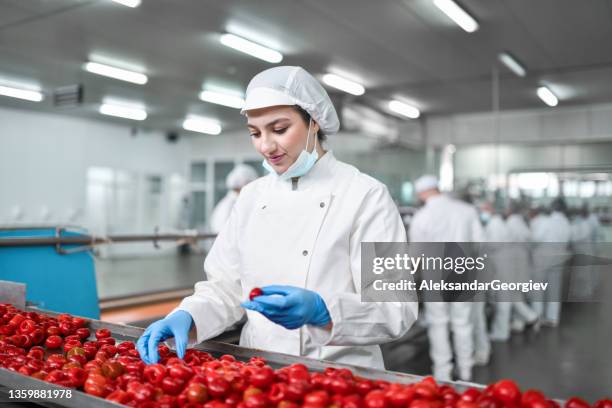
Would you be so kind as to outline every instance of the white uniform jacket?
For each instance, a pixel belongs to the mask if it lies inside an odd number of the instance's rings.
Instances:
[[[194,319],[198,342],[216,336],[243,317],[245,310],[238,305],[246,299],[251,288],[274,284],[291,285],[315,291],[322,297],[329,311],[333,324],[332,331],[310,325],[294,330],[288,330],[270,321],[255,311],[246,311],[248,319],[241,335],[240,345],[247,347],[378,368],[384,368],[379,344],[393,340],[404,335],[417,318],[417,302],[361,302],[361,242],[406,242],[405,231],[397,209],[384,185],[347,164],[337,161],[331,152],[327,152],[297,184],[282,180],[272,173],[251,183],[242,189],[230,218],[217,237],[204,265],[208,280],[196,283],[194,295],[184,299],[177,309],[188,311]]]
[[[231,215],[234,206],[236,202],[238,197],[238,193],[233,190],[229,190],[225,196],[221,199],[215,207],[211,215],[210,226],[211,232],[218,234],[224,226],[228,221]]]

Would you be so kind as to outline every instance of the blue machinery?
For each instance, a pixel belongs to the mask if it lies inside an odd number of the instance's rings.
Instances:
[[[44,245],[18,245],[19,240],[33,239],[44,239],[64,237],[85,238],[84,234],[56,228],[45,228],[19,229],[8,229],[0,230],[0,239],[5,242],[17,242],[14,246],[0,246],[0,280],[7,280],[26,284],[26,300],[31,303],[44,309],[60,312],[65,312],[90,318],[99,319],[100,313],[98,302],[93,255],[90,250],[72,252],[77,245],[48,244]]]
[[[147,235],[135,235],[115,236],[103,238],[91,236],[84,233],[57,227],[32,227],[28,228],[0,228],[0,280],[17,282],[26,284],[26,301],[48,311],[64,312],[99,320],[100,311],[96,285],[95,268],[92,249],[95,245],[113,243],[144,241],[152,241],[155,247],[159,241],[177,241],[181,243],[194,243],[198,240],[214,238],[216,234],[199,234],[195,231],[186,231],[181,234],[161,234]]]

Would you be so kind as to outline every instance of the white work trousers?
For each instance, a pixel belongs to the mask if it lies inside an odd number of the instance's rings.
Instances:
[[[453,351],[451,344],[449,326],[452,331],[455,359],[460,372],[470,372],[473,365],[474,342],[473,337],[473,326],[471,317],[472,303],[466,302],[425,302],[425,314],[428,325],[428,334],[430,345],[430,355],[433,362],[433,375],[440,380],[450,380],[453,367]]]

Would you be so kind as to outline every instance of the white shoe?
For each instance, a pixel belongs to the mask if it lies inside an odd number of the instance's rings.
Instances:
[[[459,378],[461,381],[470,382],[472,379],[472,372],[471,368],[469,369],[459,369],[459,373],[458,374]]]
[[[443,371],[439,371],[433,370],[433,377],[438,381],[450,382],[452,379],[450,373],[445,370]]]
[[[490,352],[475,351],[474,356],[474,365],[479,366],[487,366],[490,360]]]
[[[504,335],[497,333],[493,332],[489,334],[489,338],[491,341],[498,342],[507,342],[509,339],[509,335]]]
[[[542,319],[541,324],[542,325],[548,327],[555,328],[559,326],[559,322],[554,320],[546,319]]]
[[[526,328],[531,330],[537,333],[540,329],[542,325],[542,321],[539,317],[530,322],[526,323]],[[553,323],[557,325],[559,324],[557,323]],[[557,326],[552,326],[555,327]]]
[[[516,319],[514,319],[511,323],[511,331],[514,332],[519,333],[523,332],[525,328],[525,324],[522,320]]]

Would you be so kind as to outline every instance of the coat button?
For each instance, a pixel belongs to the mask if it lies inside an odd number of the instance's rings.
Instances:
[[[325,204],[324,202],[321,202],[320,205],[321,208],[324,208]]]
[[[302,252],[303,256],[307,256],[308,255],[308,251],[306,250],[305,250]]]

